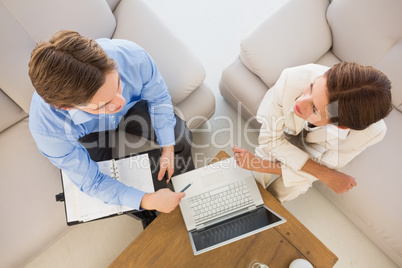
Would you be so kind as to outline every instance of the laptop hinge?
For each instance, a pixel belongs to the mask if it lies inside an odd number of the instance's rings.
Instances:
[[[253,211],[257,209],[258,208],[254,205],[249,207],[248,208],[249,211]]]
[[[205,225],[203,224],[198,224],[200,225],[196,225],[196,230],[199,231],[205,228]]]

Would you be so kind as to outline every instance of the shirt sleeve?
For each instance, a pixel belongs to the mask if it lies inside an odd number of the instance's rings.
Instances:
[[[144,51],[144,63],[143,68],[140,69],[143,80],[142,98],[148,102],[150,116],[160,146],[175,145],[175,137],[174,130],[176,122],[171,97],[166,84],[152,58]]]
[[[119,72],[123,81],[123,78],[130,89],[130,98],[135,101],[142,99],[148,101],[148,110],[151,117],[152,125],[155,131],[158,142],[160,146],[175,145],[175,139],[174,130],[176,121],[170,94],[167,86],[155,63],[149,54],[143,48],[131,41],[118,39],[97,39],[97,41],[105,50],[111,58],[115,60],[119,67]]]
[[[108,204],[112,204],[125,205],[135,209],[140,210],[140,205],[142,198],[145,193],[141,191],[128,186],[113,178],[100,172],[98,165],[95,161],[91,160],[87,150],[77,141],[72,138],[64,140],[59,137],[53,137],[45,135],[33,134],[36,142],[41,152],[57,167],[63,170],[79,190]]]

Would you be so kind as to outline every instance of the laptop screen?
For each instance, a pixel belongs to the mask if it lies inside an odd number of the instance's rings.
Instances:
[[[255,210],[226,220],[209,226],[204,229],[190,232],[190,237],[193,247],[194,253],[198,254],[227,244],[248,236],[273,227],[286,221],[276,215],[264,206],[260,206]]]

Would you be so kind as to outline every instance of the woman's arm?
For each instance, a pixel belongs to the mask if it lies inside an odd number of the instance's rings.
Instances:
[[[256,156],[250,152],[245,149],[242,148],[235,145],[233,149],[232,150],[234,153],[235,160],[237,164],[238,165],[243,168],[248,170],[255,171],[263,173],[268,173],[281,175],[282,174],[281,167],[280,163],[267,160],[261,158]]]
[[[342,193],[346,192],[352,188],[357,185],[355,178],[343,173],[329,168],[319,164],[309,159],[306,163],[301,170],[312,175],[320,180],[337,193]],[[278,162],[269,161],[256,156],[247,150],[237,146],[234,146],[233,150],[236,163],[241,167],[248,170],[255,171],[263,173],[269,173],[273,174],[282,175],[281,164]]]
[[[343,173],[329,168],[325,166],[319,164],[309,159],[306,163],[302,168],[302,171],[309,173],[315,177],[320,180],[330,188],[337,193],[342,193],[346,192],[352,188],[357,185],[355,178]]]

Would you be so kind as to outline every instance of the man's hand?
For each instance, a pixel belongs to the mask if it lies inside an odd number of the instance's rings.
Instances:
[[[163,188],[165,189],[161,189],[154,193],[148,193],[143,196],[141,203],[141,208],[148,210],[156,210],[165,213],[169,213],[180,203],[181,199],[185,196],[185,192],[176,193],[167,188]]]
[[[338,171],[330,169],[315,162],[309,159],[303,167],[302,170],[314,176],[320,180],[337,193],[343,193],[348,191],[354,187],[357,186],[356,179],[348,175]]]
[[[160,182],[163,178],[166,172],[168,173],[168,177],[167,182],[169,182],[174,172],[174,147],[175,146],[171,145],[170,146],[166,146],[162,148],[162,152],[160,160],[160,170],[158,174],[158,179]]]

